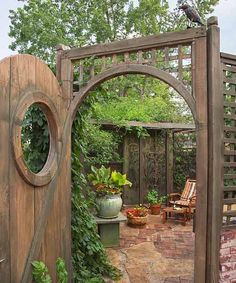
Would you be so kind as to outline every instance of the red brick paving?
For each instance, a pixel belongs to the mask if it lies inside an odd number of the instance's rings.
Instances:
[[[162,224],[161,221],[160,216],[153,215],[149,215],[149,219],[148,223],[144,226],[138,227],[130,227],[124,223],[121,227],[120,244],[120,248],[127,248],[134,245],[144,242],[153,242],[158,252],[162,253],[164,257],[169,257],[175,259],[179,258],[192,259],[194,255],[194,233],[192,233],[192,223],[188,222],[187,226],[183,227],[180,223],[177,224],[173,222],[169,223]]]
[[[122,223],[120,230],[120,247],[114,249],[119,250],[123,250],[145,242],[153,242],[157,252],[162,256],[168,260],[190,260],[193,266],[194,250],[194,234],[192,231],[192,222],[187,222],[187,226],[183,226],[179,223],[171,222],[168,221],[164,224],[162,224],[160,216],[152,215],[148,215],[148,222],[145,226],[137,227],[130,227],[126,224]],[[156,280],[149,282],[174,283],[176,282],[181,283],[193,283],[192,275],[184,276],[178,276],[178,274],[173,274],[173,277],[164,278],[160,281]]]

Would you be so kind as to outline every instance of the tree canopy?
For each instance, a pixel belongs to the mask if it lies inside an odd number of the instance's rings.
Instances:
[[[181,29],[186,25],[186,17],[181,14],[177,9],[171,12],[169,6],[168,0],[98,0],[82,0],[78,1],[72,0],[21,0],[25,6],[14,11],[10,10],[10,18],[11,22],[9,35],[13,40],[10,46],[11,50],[16,50],[20,53],[28,53],[39,57],[52,66],[55,64],[55,46],[60,43],[73,47],[77,47],[104,42],[110,42],[121,39],[159,33]],[[192,1],[196,6],[203,19],[211,12],[219,0],[212,0],[206,1],[200,0]],[[178,0],[179,5],[184,0]]]

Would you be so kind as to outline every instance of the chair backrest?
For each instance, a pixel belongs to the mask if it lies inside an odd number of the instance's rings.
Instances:
[[[187,179],[184,189],[181,196],[181,200],[185,200],[185,201],[190,199],[195,196],[196,196],[196,180]]]

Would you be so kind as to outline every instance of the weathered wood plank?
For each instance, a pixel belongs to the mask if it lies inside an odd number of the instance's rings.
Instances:
[[[195,241],[195,263],[194,282],[197,283],[207,282],[205,277],[206,273],[206,260],[207,220],[206,216],[207,214],[207,195],[208,173],[208,128],[207,130],[208,122],[207,107],[208,103],[207,90],[207,83],[205,78],[207,77],[207,67],[206,63],[207,59],[206,48],[206,38],[201,38],[196,40],[194,45],[192,45],[194,57],[195,66],[193,78],[194,80],[193,85],[194,89],[193,91],[195,95],[197,112],[196,127],[197,154],[196,159],[197,169],[196,167],[197,189],[196,218]]]
[[[10,135],[10,127],[9,123],[10,117],[9,108],[10,86],[10,58],[0,61],[0,134],[0,154],[1,158],[0,167],[0,227],[1,230],[0,235],[0,260],[4,260],[0,264],[0,274],[1,282],[11,282],[11,274],[10,267],[11,263],[10,252],[10,231],[9,226],[10,222],[9,183],[9,178],[8,171],[9,173]]]
[[[236,162],[224,162],[223,166],[226,167],[236,167]]]
[[[34,189],[22,179],[17,170],[13,154],[10,159],[10,168],[9,172],[10,178],[9,182],[10,190],[10,230],[14,232],[11,239],[11,282],[21,282],[21,278],[24,270],[27,257],[30,247],[34,232]],[[14,122],[14,114],[21,94],[25,92],[28,89],[34,89],[35,83],[35,58],[31,56],[15,56],[11,58],[11,86],[10,99],[11,127]],[[21,144],[18,145],[20,148]]]
[[[223,191],[227,192],[230,191],[236,191],[236,186],[224,186],[223,189]]]
[[[227,210],[229,211],[225,211],[223,212],[223,216],[234,216],[235,218],[236,214],[236,210]]]
[[[225,199],[223,200],[223,204],[236,204],[236,198],[228,198],[230,199]]]
[[[234,64],[236,64],[236,55],[231,54],[222,52],[220,53],[221,59],[225,60],[223,59],[229,59],[234,61]]]
[[[206,28],[197,28],[178,32],[172,32],[158,35],[154,35],[143,38],[138,38],[123,40],[106,44],[102,44],[90,46],[79,48],[74,48],[70,50],[63,52],[63,58],[71,59],[72,60],[76,60],[87,57],[92,56],[103,56],[108,55],[128,52],[140,50],[150,50],[155,47],[170,46],[177,46],[180,44],[184,44],[191,43],[194,38],[204,37],[206,34]]]
[[[225,150],[224,153],[224,155],[228,156],[232,156],[230,155],[235,156],[236,154],[236,150]]]
[[[71,60],[66,59],[62,59],[61,62],[61,81],[62,85],[63,99],[65,102],[67,106],[67,109],[69,109],[71,102],[73,98],[73,67],[71,61]]]
[[[223,82],[229,83],[235,85],[236,83],[234,78],[230,78],[225,76],[223,78]]]
[[[195,129],[195,125],[193,124],[172,123],[158,122],[146,122],[132,121],[128,121],[127,124],[127,126],[136,127],[143,127],[149,129],[179,129],[183,130],[188,129]],[[100,121],[99,120],[99,124],[116,127],[117,126],[113,123],[109,121]],[[98,124],[98,122],[95,120],[91,120],[92,123],[97,124]]]
[[[226,224],[228,225],[224,224],[222,227],[222,230],[225,231],[229,230],[236,229],[236,224]]]
[[[223,196],[222,188],[223,184],[223,138],[224,134],[223,127],[223,97],[222,93],[223,89],[221,72],[220,53],[220,44],[218,23],[216,17],[211,17],[208,21],[207,41],[208,49],[208,92],[209,106],[208,110],[209,124],[209,168],[208,197],[209,195],[208,204],[208,222],[207,260],[207,277],[206,282],[216,283],[219,282],[219,261],[220,239],[220,232],[222,224],[222,211],[223,206],[222,202]]]
[[[230,66],[223,64],[223,70],[226,71],[232,72],[236,72],[236,67],[232,66]]]

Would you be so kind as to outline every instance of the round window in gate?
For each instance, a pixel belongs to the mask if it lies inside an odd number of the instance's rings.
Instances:
[[[60,120],[55,105],[47,95],[39,91],[34,91],[25,93],[20,100],[16,109],[13,120],[12,135],[12,144],[18,171],[26,182],[34,186],[44,186],[51,182],[58,168],[58,164],[60,155],[59,151],[61,147],[59,141],[61,140],[60,125]]]
[[[21,125],[21,144],[24,158],[25,162],[30,170],[34,173],[39,173],[43,168],[47,160],[49,151],[50,143],[50,138],[47,119],[44,113],[41,108],[38,104],[32,104],[28,109],[25,114],[24,118]]]

